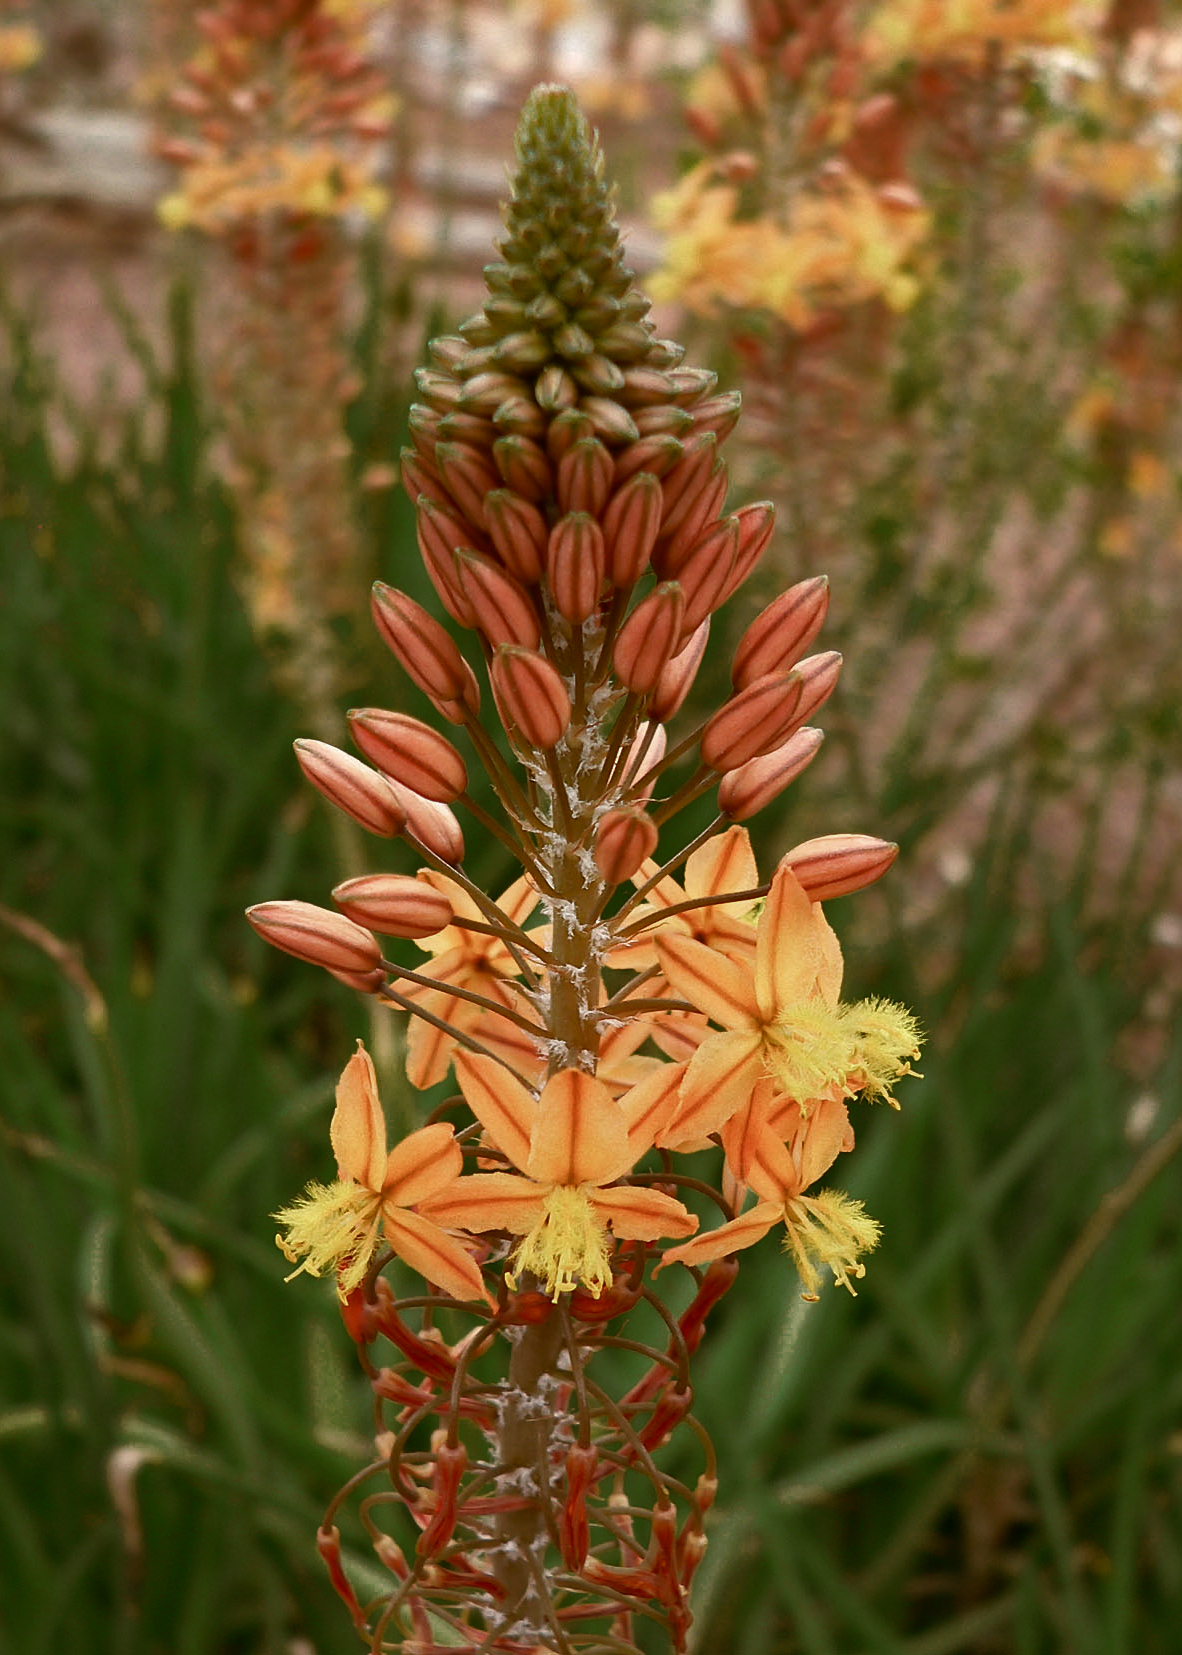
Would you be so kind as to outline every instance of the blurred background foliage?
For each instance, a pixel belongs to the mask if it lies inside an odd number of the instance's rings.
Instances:
[[[286,895],[320,901],[341,873],[408,862],[366,853],[299,781],[291,739],[334,732],[348,704],[419,705],[370,637],[364,592],[375,573],[419,595],[410,507],[396,486],[412,368],[428,339],[470,309],[519,99],[536,78],[571,76],[602,130],[637,258],[676,334],[744,395],[747,414],[728,450],[742,495],[773,494],[783,527],[764,570],[716,632],[695,696],[710,705],[745,617],[792,577],[828,571],[845,671],[819,764],[758,829],[765,858],[814,833],[855,829],[899,839],[904,851],[886,886],[833,907],[855,994],[880,990],[917,1007],[931,1040],[900,1120],[865,1119],[851,1184],[885,1226],[859,1297],[806,1306],[774,1248],[751,1255],[700,1356],[698,1410],[721,1450],[724,1486],[699,1587],[694,1649],[750,1655],[1176,1655],[1182,1612],[1182,1287],[1178,1002],[1182,973],[1179,735],[1182,36],[1169,6],[775,3],[742,6],[220,3],[202,36],[188,6],[10,5],[0,20],[3,410],[0,414],[0,1212],[0,1639],[18,1655],[74,1646],[124,1655],[344,1651],[355,1643],[313,1552],[319,1510],[363,1456],[368,1411],[328,1283],[284,1286],[267,1214],[325,1168],[331,1084],[368,1011],[326,977],[266,950],[240,918],[248,902]],[[321,16],[344,56],[300,61],[291,31]],[[488,889],[508,878],[495,846],[474,835],[469,871]],[[264,77],[293,93],[282,132],[248,91]],[[392,1076],[400,1037],[392,1018],[375,1037]],[[325,197],[318,144],[345,169]],[[152,227],[159,197],[186,238]]]

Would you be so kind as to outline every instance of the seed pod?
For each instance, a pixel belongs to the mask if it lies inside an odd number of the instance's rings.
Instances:
[[[515,729],[533,746],[545,750],[555,746],[569,725],[571,714],[570,699],[561,675],[544,656],[518,647],[503,646],[493,655],[490,676],[500,709],[507,719],[510,733]]]
[[[434,935],[450,923],[454,916],[451,904],[445,895],[422,880],[407,875],[371,874],[349,879],[333,889],[332,896],[345,915],[357,923],[383,934],[413,939]]]
[[[494,646],[503,643],[518,644],[528,648],[537,648],[540,641],[540,630],[536,611],[525,588],[507,572],[489,559],[467,549],[463,549],[456,554],[456,564],[462,589],[472,611],[475,624]]]
[[[556,492],[559,508],[563,513],[586,511],[597,518],[606,503],[614,475],[614,463],[605,445],[593,436],[578,440],[558,463]]]
[[[663,498],[660,483],[650,472],[639,472],[617,488],[607,505],[602,518],[608,577],[615,588],[627,589],[639,580],[647,566],[659,531]]]
[[[413,838],[440,860],[455,867],[463,861],[465,852],[464,837],[458,821],[447,804],[430,800],[391,778],[390,785],[406,815],[405,833]]]
[[[246,910],[246,917],[259,935],[270,944],[296,957],[334,972],[349,973],[368,973],[381,966],[381,951],[374,936],[344,916],[303,901],[265,901]]]
[[[597,829],[594,850],[596,864],[606,883],[613,886],[628,880],[652,854],[658,844],[658,831],[654,822],[640,806],[632,805],[609,810],[600,818]]]
[[[816,576],[796,583],[760,612],[746,629],[736,649],[732,671],[732,682],[737,689],[767,674],[789,670],[820,631],[830,602],[827,576]]]
[[[776,798],[814,759],[824,739],[821,730],[806,726],[799,729],[782,745],[726,774],[719,783],[718,802],[721,813],[734,823],[748,820]]]
[[[305,776],[324,797],[368,831],[382,837],[396,837],[404,828],[404,814],[386,779],[361,761],[330,744],[317,740],[299,739],[294,744],[297,759]]]
[[[794,672],[760,679],[727,702],[705,725],[700,743],[703,762],[720,773],[726,773],[778,746],[791,733],[801,698],[801,683],[798,674]]]
[[[685,646],[667,665],[660,677],[648,709],[649,718],[664,724],[674,717],[683,704],[693,684],[705,653],[710,631],[710,622],[708,617],[701,624]]]
[[[405,714],[376,708],[352,709],[348,715],[351,733],[360,750],[390,779],[410,788],[427,799],[449,803],[466,791],[468,781],[466,767],[461,756],[449,741],[430,726]]]
[[[686,604],[681,586],[675,581],[667,581],[658,586],[641,601],[623,623],[617,637],[612,657],[615,673],[628,690],[645,697],[653,692],[666,666],[673,657],[681,636]]]
[[[510,573],[526,585],[534,584],[540,579],[544,564],[548,534],[545,518],[535,505],[509,489],[498,489],[486,497],[486,522],[493,545]]]
[[[606,558],[603,533],[594,517],[585,512],[574,512],[561,518],[550,532],[546,558],[547,579],[558,611],[573,625],[578,625],[596,611],[604,582]]]
[[[833,834],[817,837],[797,845],[782,857],[779,866],[788,866],[813,902],[824,901],[865,888],[883,876],[898,856],[898,845],[873,837],[856,834]]]
[[[379,634],[416,685],[434,699],[462,699],[466,689],[466,664],[453,640],[439,622],[407,595],[377,581],[372,588],[371,609]]]

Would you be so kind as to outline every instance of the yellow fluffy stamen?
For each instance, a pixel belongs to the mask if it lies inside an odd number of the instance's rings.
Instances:
[[[285,1233],[276,1236],[276,1242],[289,1261],[299,1265],[286,1279],[305,1273],[318,1277],[327,1271],[338,1271],[338,1289],[342,1296],[359,1286],[367,1272],[380,1240],[381,1197],[354,1182],[336,1181],[329,1185],[310,1183],[302,1197],[272,1215],[284,1228]]]
[[[824,1190],[813,1195],[793,1197],[785,1205],[785,1248],[794,1259],[805,1291],[802,1296],[807,1300],[816,1300],[822,1280],[816,1265],[829,1266],[836,1282],[856,1296],[850,1277],[862,1278],[866,1270],[859,1258],[876,1247],[881,1231],[879,1224],[867,1215],[861,1203],[838,1191]]]
[[[786,1096],[803,1101],[831,1095],[852,1096],[861,1091],[870,1100],[882,1099],[897,1107],[891,1092],[892,1083],[912,1071],[910,1060],[919,1055],[919,1025],[907,1009],[881,999],[868,999],[854,1004],[831,1007],[817,998],[790,1006],[764,1032],[767,1065]]]
[[[527,1272],[540,1280],[546,1292],[553,1300],[581,1285],[596,1297],[611,1283],[607,1232],[582,1188],[557,1185],[546,1194],[541,1215],[513,1252],[513,1273],[507,1277],[510,1287],[515,1287],[519,1275]]]

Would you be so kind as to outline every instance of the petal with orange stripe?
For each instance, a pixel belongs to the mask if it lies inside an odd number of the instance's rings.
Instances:
[[[672,933],[657,938],[657,951],[664,974],[675,992],[725,1029],[755,1029],[762,1021],[751,972],[719,953],[695,941]]]

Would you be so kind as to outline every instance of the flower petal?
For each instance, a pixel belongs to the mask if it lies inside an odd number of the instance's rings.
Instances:
[[[382,1188],[386,1167],[386,1130],[373,1063],[363,1044],[358,1040],[357,1050],[347,1065],[336,1088],[336,1106],[330,1128],[331,1143],[342,1176],[376,1192]]]
[[[755,1029],[761,1020],[751,971],[700,943],[673,933],[657,937],[657,951],[664,974],[675,991],[725,1029]]]
[[[839,1154],[853,1147],[853,1136],[847,1109],[843,1101],[836,1099],[825,1099],[816,1104],[808,1120],[800,1155],[801,1168],[800,1189],[804,1191],[827,1171]]]
[[[656,1269],[661,1269],[676,1261],[691,1265],[709,1262],[749,1247],[761,1240],[776,1223],[784,1219],[783,1207],[773,1202],[761,1202],[734,1220],[664,1253]]]
[[[758,872],[747,829],[736,825],[710,839],[688,858],[685,870],[685,892],[690,897],[712,896],[755,888],[759,883]]]
[[[739,1184],[752,1186],[763,1199],[783,1201],[799,1192],[802,1186],[797,1165],[787,1144],[768,1122],[768,1110],[773,1088],[772,1082],[763,1079],[754,1089],[746,1105],[740,1108],[723,1126],[721,1135],[728,1166]]]
[[[462,1175],[463,1157],[450,1123],[437,1122],[414,1131],[391,1150],[387,1159],[381,1189],[384,1200],[391,1205],[409,1208]]]
[[[385,1211],[385,1232],[390,1244],[401,1258],[428,1281],[450,1295],[461,1300],[480,1299],[491,1301],[478,1266],[460,1243],[423,1215],[400,1208]]]
[[[683,1064],[665,1063],[632,1087],[619,1100],[627,1125],[630,1149],[634,1165],[652,1146],[657,1136],[677,1112],[680,1106],[680,1087],[686,1070]]]
[[[493,1145],[504,1153],[519,1169],[526,1170],[530,1155],[531,1132],[538,1110],[538,1100],[497,1061],[464,1051],[457,1051],[455,1058],[456,1075],[467,1102],[485,1129]]]
[[[621,1239],[655,1240],[662,1237],[691,1235],[697,1229],[698,1219],[686,1209],[681,1202],[659,1190],[637,1186],[620,1185],[594,1191],[590,1196],[591,1204],[603,1221],[609,1224],[614,1234]]]
[[[526,1172],[542,1184],[569,1185],[609,1183],[634,1165],[626,1118],[621,1107],[602,1083],[582,1071],[566,1068],[548,1079],[539,1099]]]
[[[761,1043],[758,1034],[752,1031],[711,1035],[698,1049],[686,1068],[681,1089],[681,1105],[671,1122],[657,1134],[657,1142],[663,1147],[676,1147],[685,1142],[696,1142],[716,1131],[738,1109],[746,1104],[763,1073],[760,1052]]]
[[[811,902],[789,867],[781,867],[773,878],[766,905],[758,925],[755,978],[760,1017],[763,1022],[773,1022],[781,1009],[818,996],[829,1006],[836,1005],[841,985],[842,961],[839,943],[819,905]]]
[[[525,1234],[531,1228],[543,1206],[546,1190],[529,1179],[510,1173],[487,1173],[461,1177],[436,1195],[420,1203],[422,1212],[441,1224],[477,1233],[505,1230],[515,1234]]]

